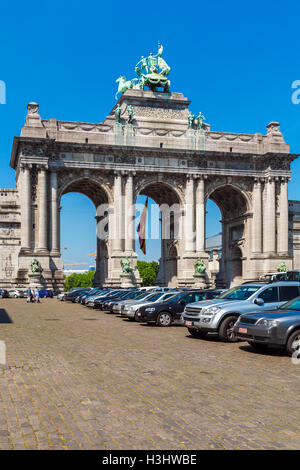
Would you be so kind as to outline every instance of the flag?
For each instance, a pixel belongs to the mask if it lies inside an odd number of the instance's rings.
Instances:
[[[145,255],[146,253],[146,237],[145,239],[146,231],[147,213],[148,201],[148,197],[147,199],[141,215],[139,224],[137,230],[139,236],[139,240],[140,248]]]

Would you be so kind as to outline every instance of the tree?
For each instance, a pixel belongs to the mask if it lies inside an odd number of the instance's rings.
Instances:
[[[76,287],[92,287],[93,285],[93,281],[95,273],[95,271],[88,271],[84,273],[74,273],[66,277],[65,284],[65,290],[68,291],[73,288]]]
[[[137,268],[142,279],[142,286],[150,286],[154,285],[157,275],[159,271],[159,264],[155,261],[151,262],[141,261],[137,261]]]

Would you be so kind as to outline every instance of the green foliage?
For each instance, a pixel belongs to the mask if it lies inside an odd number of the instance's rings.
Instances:
[[[93,285],[93,280],[95,273],[95,271],[88,271],[85,273],[75,273],[70,275],[66,277],[65,284],[65,290],[68,291],[73,288],[76,287],[92,287]]]
[[[279,264],[277,268],[277,271],[280,272],[287,272],[288,270],[287,266],[286,266],[285,262],[283,262]]]
[[[142,279],[142,286],[150,286],[154,285],[157,275],[159,271],[159,264],[155,261],[151,262],[141,261],[137,261],[137,268]]]

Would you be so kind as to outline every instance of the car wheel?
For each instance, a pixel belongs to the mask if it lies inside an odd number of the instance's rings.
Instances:
[[[287,353],[291,356],[293,356],[293,354],[298,352],[298,356],[296,357],[300,356],[300,330],[295,330],[290,336],[288,340],[286,345],[286,349]]]
[[[199,338],[204,338],[207,334],[207,332],[199,330],[195,328],[188,328],[189,333],[194,337]]]
[[[248,340],[248,344],[254,349],[258,351],[264,351],[268,348],[268,344],[261,343],[249,341]]]
[[[15,293],[14,298],[18,298],[18,295],[16,294]]]
[[[227,342],[237,342],[238,340],[234,332],[234,325],[237,321],[237,317],[235,316],[230,316],[226,318],[225,319],[221,324],[219,330],[219,336],[222,341]]]
[[[172,321],[172,317],[170,313],[166,312],[162,312],[158,315],[157,320],[157,325],[162,327],[166,327],[170,326],[170,325]]]

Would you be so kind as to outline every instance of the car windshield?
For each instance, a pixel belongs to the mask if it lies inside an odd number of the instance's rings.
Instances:
[[[244,286],[240,286],[234,287],[225,292],[217,297],[218,299],[231,300],[246,300],[258,290],[262,287],[261,286],[245,285]]]
[[[149,296],[149,293],[139,293],[141,294],[137,295],[136,299],[139,300],[143,299],[148,296]]]
[[[171,297],[175,297],[175,294],[173,293],[167,293],[163,295],[160,300],[163,301],[165,301],[171,298]]]
[[[178,294],[174,295],[166,300],[166,302],[170,303],[168,302],[179,301],[182,297],[184,295],[186,295],[182,293],[180,294]]]
[[[155,293],[157,294],[150,295],[147,299],[147,300],[151,301],[149,300],[153,301],[158,300],[161,296],[163,294],[159,293]]]
[[[299,310],[300,312],[300,297],[298,297],[294,299],[290,301],[289,301],[281,306],[280,309],[297,310]]]

